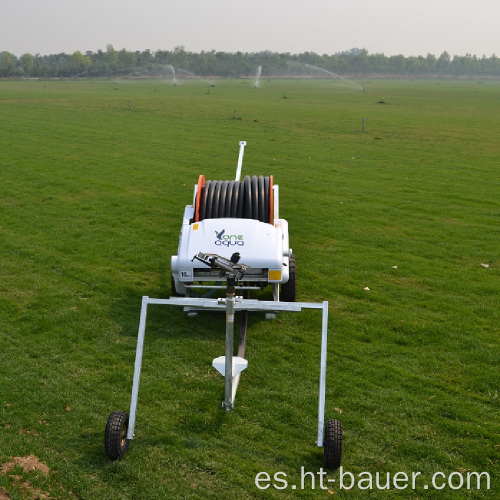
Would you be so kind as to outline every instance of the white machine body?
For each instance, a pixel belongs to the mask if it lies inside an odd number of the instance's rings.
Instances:
[[[246,272],[244,281],[252,285],[264,287],[269,284],[283,284],[289,281],[289,258],[293,251],[289,248],[288,225],[286,219],[274,218],[274,225],[256,220],[244,218],[223,218],[205,219],[199,222],[193,222],[195,206],[190,204],[185,208],[177,255],[171,257],[171,269],[176,292],[180,295],[189,295],[186,289],[195,284],[201,285],[225,280],[221,273],[210,268],[198,260],[192,260],[200,251],[216,254],[229,259],[237,251],[240,255],[241,261],[252,268]],[[278,185],[274,186],[275,214],[277,214],[278,198]],[[194,197],[196,199],[196,185]]]

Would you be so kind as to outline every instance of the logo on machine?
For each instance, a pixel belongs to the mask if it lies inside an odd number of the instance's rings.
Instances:
[[[244,246],[243,235],[227,234],[225,232],[225,228],[221,232],[215,231],[216,237],[215,244],[220,246],[220,245],[228,247],[231,246]]]

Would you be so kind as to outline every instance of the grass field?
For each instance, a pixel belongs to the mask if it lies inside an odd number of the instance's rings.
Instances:
[[[488,472],[492,483],[454,489],[438,477],[439,498],[499,498],[499,439],[500,145],[500,82],[467,81],[363,81],[366,92],[339,80],[271,80],[254,89],[252,81],[187,81],[174,87],[170,81],[117,81],[0,81],[0,498],[112,499],[285,498],[436,498],[430,479],[435,472],[451,475],[455,488],[471,472]],[[280,214],[289,221],[290,242],[297,260],[298,301],[330,301],[326,417],[341,419],[344,427],[343,469],[362,479],[361,472],[381,475],[421,471],[415,489],[339,489],[339,471],[327,474],[323,490],[307,476],[301,489],[301,470],[317,473],[322,465],[322,450],[315,447],[321,317],[317,311],[283,314],[274,322],[257,315],[250,316],[247,347],[249,367],[243,374],[234,410],[227,415],[221,408],[223,380],[210,363],[224,351],[224,320],[218,314],[187,318],[180,309],[150,307],[135,438],[125,459],[113,463],[104,455],[103,434],[109,412],[129,407],[141,296],[170,297],[170,255],[175,254],[184,206],[190,203],[199,174],[211,179],[234,179],[239,140],[247,140],[243,174],[272,175],[280,187]],[[263,492],[253,482],[259,472],[287,474],[288,488],[274,482]]]

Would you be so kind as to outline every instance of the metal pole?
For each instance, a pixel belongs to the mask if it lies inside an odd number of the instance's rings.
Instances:
[[[320,372],[319,394],[318,415],[318,429],[317,446],[322,448],[324,441],[324,425],[325,403],[326,372],[327,350],[328,315],[328,302],[324,301],[322,304],[322,328],[321,349]]]
[[[240,146],[239,155],[236,174],[235,181],[240,181],[242,166],[243,157],[244,153],[244,149],[246,145],[246,141],[240,141],[239,144]]]
[[[134,437],[135,421],[139,387],[143,350],[147,314],[148,296],[143,296],[142,301],[140,320],[136,353],[131,402],[129,416],[129,421],[127,433],[127,439],[132,440]]]
[[[226,301],[226,335],[225,358],[225,399],[222,406],[229,412],[233,406],[233,390],[232,386],[233,380],[232,370],[233,360],[234,338],[234,310],[235,296],[230,294],[230,288],[228,285],[228,291]]]

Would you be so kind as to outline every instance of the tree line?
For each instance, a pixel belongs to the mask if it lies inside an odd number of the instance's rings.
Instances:
[[[199,53],[187,52],[183,46],[175,47],[173,51],[159,50],[129,51],[125,49],[115,50],[111,44],[104,50],[46,55],[24,53],[19,57],[6,51],[0,52],[0,78],[73,78],[158,77],[173,78],[184,77],[215,78],[246,78],[255,76],[258,68],[262,69],[261,77],[326,77],[330,73],[350,78],[373,77],[410,77],[414,78],[465,77],[483,77],[500,78],[500,60],[496,55],[479,57],[469,54],[451,57],[445,50],[438,58],[432,54],[425,56],[387,56],[382,53],[371,54],[365,49],[354,49],[330,55],[305,52],[300,54],[280,53],[268,51],[255,53],[203,51]]]

